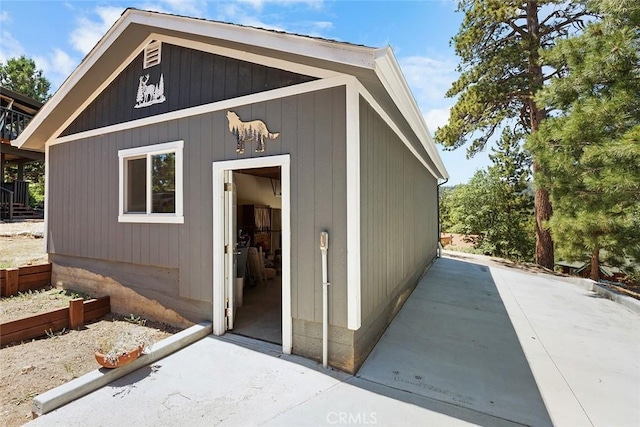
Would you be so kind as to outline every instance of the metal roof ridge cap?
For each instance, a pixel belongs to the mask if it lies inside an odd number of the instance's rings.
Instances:
[[[247,44],[278,51],[350,65],[362,68],[374,69],[377,48],[351,44],[344,42],[313,38],[308,36],[222,22],[183,16],[131,9],[133,23],[166,29],[179,31],[189,34],[197,34],[243,44]],[[165,21],[165,25],[158,25],[157,21]],[[337,52],[343,52],[343,55],[330,55]],[[353,55],[357,55],[357,60],[353,59]]]

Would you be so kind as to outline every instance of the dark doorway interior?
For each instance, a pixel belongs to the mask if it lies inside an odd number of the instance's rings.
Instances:
[[[282,263],[281,244],[281,176],[279,167],[239,170],[234,172],[234,181],[236,185],[238,207],[237,211],[238,245],[238,283],[236,287],[236,310],[233,333],[277,344],[282,344],[282,306],[281,267]]]

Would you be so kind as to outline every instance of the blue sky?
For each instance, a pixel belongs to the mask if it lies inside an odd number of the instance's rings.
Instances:
[[[52,91],[59,86],[127,7],[159,11],[311,35],[374,47],[391,45],[432,133],[448,120],[448,112],[454,101],[445,97],[445,92],[458,75],[454,70],[459,61],[448,42],[458,29],[463,15],[455,12],[456,0],[393,1],[261,0],[237,0],[215,1],[187,0],[101,1],[59,1],[3,0],[0,4],[0,61],[23,54],[34,59],[52,83]],[[446,153],[439,147],[444,162],[451,176],[449,184],[458,184],[468,181],[475,171],[484,167],[489,163],[486,151],[469,160],[465,159],[465,148]]]

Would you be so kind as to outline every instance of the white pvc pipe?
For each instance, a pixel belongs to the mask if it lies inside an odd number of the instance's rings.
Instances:
[[[329,284],[328,279],[327,258],[328,248],[328,232],[323,231],[320,236],[320,247],[322,258],[322,275],[323,297],[323,366],[327,368],[328,350],[328,288]]]

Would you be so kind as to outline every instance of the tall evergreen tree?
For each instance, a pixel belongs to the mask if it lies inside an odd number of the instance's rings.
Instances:
[[[442,205],[445,219],[450,224],[449,231],[476,236],[475,248],[492,255],[520,260],[531,260],[534,252],[533,196],[530,190],[530,159],[521,149],[522,133],[514,133],[508,129],[504,129],[500,140],[490,156],[494,164],[486,170],[478,171],[467,184],[456,186],[447,196]]]
[[[556,71],[547,67],[540,57],[540,51],[554,45],[557,40],[581,25],[581,21],[588,13],[582,2],[557,0],[459,0],[458,10],[466,14],[460,29],[452,41],[457,54],[461,59],[460,76],[447,93],[449,97],[459,97],[451,111],[449,123],[436,132],[436,140],[452,150],[462,146],[471,138],[467,153],[471,156],[484,149],[488,141],[498,129],[507,122],[527,133],[536,132],[546,116],[546,111],[538,106],[533,96]],[[552,269],[554,261],[553,244],[546,222],[550,218],[552,210],[547,189],[538,185],[535,190],[536,243],[535,261],[539,264]],[[535,174],[540,169],[540,165],[534,157],[533,169]]]
[[[545,56],[549,63],[563,71],[540,94],[537,101],[555,111],[532,138],[529,145],[543,166],[544,173],[537,177],[550,190],[555,212],[550,223],[559,250],[567,259],[582,259],[587,253],[591,258],[591,279],[598,280],[601,251],[605,249],[609,261],[631,256],[640,262],[640,6],[636,0],[602,0],[593,4],[602,13],[602,20],[588,24],[583,34],[560,42]]]
[[[34,60],[23,55],[18,58],[13,58],[9,59],[4,63],[0,62],[0,84],[9,89],[41,102],[45,102],[49,98],[50,82],[45,78],[41,69],[37,69]]]

